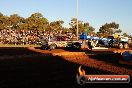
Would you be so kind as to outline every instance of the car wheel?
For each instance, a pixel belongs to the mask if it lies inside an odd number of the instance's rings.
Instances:
[[[79,50],[81,47],[80,43],[76,42],[78,43],[74,43],[73,45],[73,47],[75,50]]]
[[[120,50],[121,49],[123,49],[123,44],[121,42],[119,45]]]
[[[42,45],[41,48],[42,50],[46,50],[48,47],[44,45]]]
[[[50,46],[50,50],[57,48],[56,47],[56,45],[55,44],[51,44]]]
[[[129,46],[126,42],[124,45],[125,50],[126,49],[130,47]]]

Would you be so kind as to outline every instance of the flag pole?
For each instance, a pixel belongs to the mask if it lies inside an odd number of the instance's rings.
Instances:
[[[77,21],[77,31],[76,33],[77,37],[77,41],[78,39],[78,0],[76,2],[76,9]]]

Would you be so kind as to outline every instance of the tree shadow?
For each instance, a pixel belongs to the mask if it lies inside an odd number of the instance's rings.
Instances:
[[[36,54],[36,52],[34,52],[22,47],[0,47],[0,56],[6,56],[10,55],[8,56],[18,55],[31,54]]]
[[[96,52],[98,53],[94,55],[88,55],[90,58],[95,59],[106,62],[107,63],[117,66],[122,67],[124,67],[128,69],[132,69],[132,64],[128,64],[128,63],[132,63],[130,62],[126,63],[128,62],[124,61],[122,55],[119,53],[105,53],[100,51],[100,53]],[[121,61],[124,62],[126,62],[124,65],[124,63],[120,63]],[[94,53],[96,53],[95,51]]]

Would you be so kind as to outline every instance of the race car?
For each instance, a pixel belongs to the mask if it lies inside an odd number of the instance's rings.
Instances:
[[[44,42],[43,43],[41,46],[41,49],[45,50],[50,49],[50,50],[54,49],[58,47],[69,49],[77,50],[81,49],[81,44],[83,44],[79,41],[73,41],[67,40],[66,36],[57,36],[51,39],[48,40],[50,41]]]
[[[82,43],[80,42],[69,42],[66,47],[66,49],[71,50],[80,50],[81,48]]]
[[[66,36],[57,36],[53,38],[51,38],[47,41],[43,42],[42,46],[41,44],[41,49],[50,49],[50,50],[54,49],[58,47],[66,47],[67,45],[68,40],[67,42],[66,40]]]

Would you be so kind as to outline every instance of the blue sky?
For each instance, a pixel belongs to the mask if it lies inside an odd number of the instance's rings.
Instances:
[[[79,15],[78,13],[79,20],[81,20],[84,22],[89,22],[96,30],[97,31],[103,24],[113,22],[113,21],[119,24],[120,24],[120,29],[127,33],[132,35],[132,8],[132,0],[79,0]],[[8,16],[14,13],[26,18],[27,17],[29,17],[32,13],[37,12],[38,12],[42,13],[44,17],[45,17],[50,21],[61,20],[65,21],[64,26],[69,27],[69,23],[72,18],[75,17],[76,17],[76,0],[0,0],[0,12]]]

